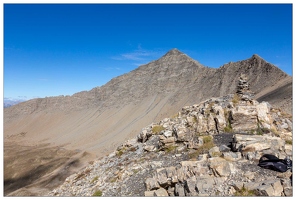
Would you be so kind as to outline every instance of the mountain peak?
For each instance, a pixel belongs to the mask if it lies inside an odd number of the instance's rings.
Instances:
[[[174,48],[172,49],[165,54],[165,56],[178,55],[185,54],[183,53],[176,48]]]
[[[262,58],[257,54],[255,54],[251,56],[253,57],[252,58],[260,59],[264,59]]]

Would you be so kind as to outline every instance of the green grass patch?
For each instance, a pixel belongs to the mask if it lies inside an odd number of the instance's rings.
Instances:
[[[288,144],[292,145],[292,140],[285,140],[286,144]]]
[[[249,190],[244,187],[242,188],[241,189],[236,191],[234,194],[234,196],[256,196],[255,193],[255,191],[253,190]]]
[[[97,176],[93,178],[91,182],[92,183],[96,182],[98,180],[98,176]]]
[[[98,190],[97,191],[96,190],[92,196],[102,196],[102,191]]]
[[[160,125],[157,125],[152,128],[152,132],[155,134],[158,134],[162,131],[166,129],[164,127]]]

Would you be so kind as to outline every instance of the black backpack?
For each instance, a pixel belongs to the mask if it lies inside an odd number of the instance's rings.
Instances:
[[[280,172],[286,172],[289,168],[292,172],[292,160],[291,160],[287,157],[284,159],[280,159],[273,155],[267,154],[265,154],[260,158],[258,166],[262,167],[262,168],[274,170]]]

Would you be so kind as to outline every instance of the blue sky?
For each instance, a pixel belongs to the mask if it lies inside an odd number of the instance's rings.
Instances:
[[[277,66],[290,75],[292,75],[292,4],[192,4],[188,5],[176,4],[148,4],[144,5],[126,4],[122,5],[94,4],[44,4],[40,5],[32,4],[4,4],[4,74],[4,98],[30,98],[50,96],[69,95],[103,85],[114,77],[127,73],[141,65],[157,59],[173,48],[177,48],[202,64],[206,66],[217,68],[228,62],[243,60],[249,58],[254,54],[258,54],[267,61]]]

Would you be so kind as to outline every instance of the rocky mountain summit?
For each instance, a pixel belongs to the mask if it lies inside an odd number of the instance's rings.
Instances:
[[[210,121],[206,118],[200,116],[210,113],[212,109],[203,108],[203,112],[195,119],[193,114],[191,120],[203,120],[205,124],[196,124],[203,134],[223,133],[231,130],[240,131],[239,124],[246,122],[250,129],[254,132],[258,129],[256,119],[257,105],[249,105],[256,100],[268,102],[282,115],[287,116],[292,113],[292,77],[282,71],[256,54],[245,60],[227,63],[216,69],[205,66],[176,49],[173,49],[159,59],[141,66],[130,72],[114,78],[105,85],[86,91],[79,92],[71,96],[62,96],[33,99],[4,109],[4,159],[5,195],[24,195],[41,196],[61,184],[68,175],[86,165],[88,161],[108,155],[115,150],[117,146],[130,139],[136,137],[143,127],[171,116],[175,116],[182,108],[212,99],[212,105],[217,104],[219,113],[209,115],[208,118],[215,121]],[[245,112],[246,107],[239,107],[230,112],[224,111],[231,108],[224,107],[221,99],[224,95],[226,101],[243,102],[253,108]],[[249,118],[242,116],[240,120],[230,118],[234,116],[250,112],[253,116]],[[265,129],[274,130],[270,121],[260,123]],[[275,123],[284,127],[289,126],[290,121],[280,121],[281,116]],[[155,148],[148,142],[142,143],[147,150]],[[239,90],[246,93],[253,91],[252,93],[240,96]],[[248,84],[246,84],[242,73],[248,77]],[[223,112],[229,117],[223,119]],[[236,83],[241,78],[240,87]],[[172,135],[169,140],[175,140]],[[224,130],[225,123],[228,130]],[[175,133],[174,129],[167,129]],[[236,94],[231,97],[227,94]],[[22,152],[25,148],[27,153]],[[151,138],[148,133],[147,138]],[[46,152],[41,154],[39,151]],[[222,112],[219,106],[222,106]],[[182,122],[173,122],[177,124]]]
[[[216,98],[212,98],[191,106],[186,106],[174,116],[161,120],[157,123],[153,123],[146,127],[134,138],[123,143],[113,152],[101,159],[93,161],[82,170],[68,177],[62,185],[50,192],[48,196],[292,196],[292,172],[289,170],[283,173],[259,167],[257,162],[263,154],[271,154],[281,158],[292,157],[292,127],[291,116],[283,113],[278,109],[273,107],[267,102],[259,102],[254,99],[245,75],[241,74],[236,89],[236,93]]]

